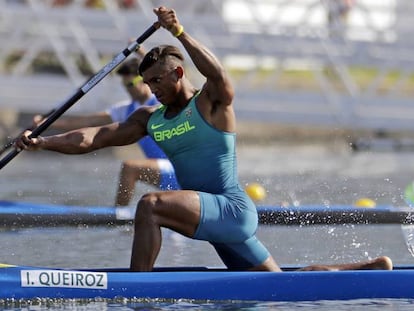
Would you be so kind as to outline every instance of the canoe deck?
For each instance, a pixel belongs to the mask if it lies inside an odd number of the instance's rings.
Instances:
[[[127,298],[221,300],[256,301],[301,301],[400,298],[409,299],[414,298],[414,267],[403,267],[390,271],[368,270],[364,271],[310,272],[287,271],[282,273],[272,272],[246,272],[228,271],[221,269],[215,269],[191,267],[175,268],[160,268],[154,272],[129,272],[125,269],[114,269],[74,270],[29,267],[9,266],[5,265],[0,270],[0,299],[30,299],[34,297],[47,298],[79,299],[100,297],[110,299],[122,297]]]

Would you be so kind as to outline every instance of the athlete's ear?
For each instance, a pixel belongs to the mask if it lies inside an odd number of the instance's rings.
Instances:
[[[179,66],[177,67],[176,67],[175,71],[178,79],[181,79],[184,75],[184,71],[183,67]]]

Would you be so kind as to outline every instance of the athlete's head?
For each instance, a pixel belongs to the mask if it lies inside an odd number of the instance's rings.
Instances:
[[[161,45],[150,50],[145,56],[139,68],[139,72],[143,77],[145,83],[148,84],[151,90],[162,104],[167,105],[175,102],[177,94],[181,91],[181,82],[184,75],[184,70],[183,65],[184,57],[177,47],[169,45]]]
[[[125,61],[124,63],[120,65],[119,69],[117,70],[117,74],[121,76],[129,75],[133,75],[135,76],[139,75],[139,73],[140,61],[136,58],[135,57]]]
[[[155,47],[148,52],[144,57],[139,68],[139,74],[142,75],[148,69],[156,64],[172,68],[179,66],[183,66],[184,58],[181,52],[177,47],[169,45],[162,45]]]

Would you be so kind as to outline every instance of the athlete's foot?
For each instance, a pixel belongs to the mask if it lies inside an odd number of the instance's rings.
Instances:
[[[392,261],[389,257],[385,256],[381,256],[381,257],[376,258],[368,262],[363,266],[359,269],[363,269],[382,270],[391,270],[393,269],[393,265]]]
[[[368,261],[348,264],[330,265],[313,265],[309,266],[299,269],[299,271],[327,271],[360,270],[393,270],[393,265],[392,260],[386,256],[382,256]]]

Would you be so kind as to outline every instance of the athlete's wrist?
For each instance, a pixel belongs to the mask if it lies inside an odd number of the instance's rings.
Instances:
[[[35,148],[38,149],[45,149],[47,144],[47,138],[39,135],[39,136],[36,137],[36,141]]]
[[[177,25],[170,30],[171,34],[175,37],[177,38],[181,36],[184,32],[184,26],[180,24]]]

